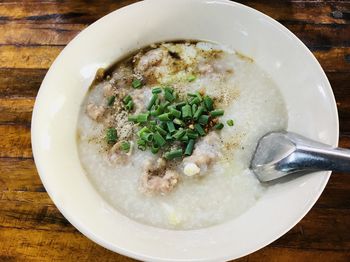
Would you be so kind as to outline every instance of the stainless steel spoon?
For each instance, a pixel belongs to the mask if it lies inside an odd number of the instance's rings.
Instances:
[[[262,137],[259,141],[255,152],[251,161],[251,168],[260,181],[265,182],[280,178],[290,174],[302,174],[316,171],[327,170],[349,172],[350,170],[350,150],[335,148],[325,144],[318,142],[312,140],[297,134],[289,132],[271,132]]]

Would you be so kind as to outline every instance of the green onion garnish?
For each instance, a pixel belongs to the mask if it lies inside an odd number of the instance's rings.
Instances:
[[[209,120],[209,116],[207,115],[201,115],[198,119],[198,123],[200,123],[202,125],[207,125]]]
[[[220,130],[225,126],[221,123],[219,123],[215,125],[214,128],[218,130]]]
[[[230,120],[226,120],[228,121],[226,122],[228,126],[233,126],[234,124],[234,122],[231,118]]]
[[[186,104],[187,105],[182,106],[181,111],[182,111],[182,115],[183,119],[186,119],[184,120],[191,118],[192,116],[192,109],[190,105]]]
[[[196,123],[195,125],[195,129],[198,133],[201,137],[202,136],[206,135],[206,133],[203,128],[202,128],[200,124]]]
[[[138,79],[134,79],[132,82],[132,87],[136,89],[137,89],[141,88],[142,84],[142,81]]]
[[[140,135],[141,139],[145,140],[147,142],[152,142],[154,138],[154,134],[152,133],[147,133],[145,132]]]
[[[161,133],[156,132],[155,134],[154,132],[154,137],[153,137],[156,144],[160,147],[164,146],[166,144],[166,140],[159,134]]]
[[[159,87],[155,87],[157,88],[153,88],[152,91],[153,94],[158,94],[162,92],[162,89]]]
[[[215,117],[224,115],[224,110],[220,109],[218,109],[211,111],[210,114],[212,117]]]
[[[155,102],[158,97],[158,95],[157,94],[153,94],[149,103],[147,107],[147,110],[150,110],[155,103]]]
[[[108,144],[114,144],[117,140],[117,130],[114,128],[108,128],[106,132],[106,140]]]
[[[204,99],[204,104],[207,110],[209,111],[213,110],[213,101],[209,96],[205,96]]]
[[[125,106],[125,108],[129,111],[131,111],[133,109],[134,103],[132,100],[128,102]]]
[[[154,154],[157,154],[159,150],[160,149],[158,145],[154,144],[153,144],[151,148],[151,152]]]
[[[182,129],[179,129],[173,136],[174,138],[178,140],[186,134],[186,131]]]
[[[181,111],[178,110],[172,107],[170,107],[169,110],[172,115],[177,118],[180,118],[181,116]]]
[[[128,104],[131,100],[132,102],[132,97],[129,95],[127,95],[127,96],[123,98],[123,103],[126,104]]]
[[[168,132],[161,127],[157,125],[156,124],[155,128],[162,136],[166,136]]]
[[[130,142],[126,141],[122,141],[121,146],[121,150],[125,152],[129,152],[130,150]]]
[[[110,106],[112,106],[114,103],[116,98],[113,94],[113,96],[108,97],[107,101],[107,105]]]
[[[168,121],[170,122],[165,123],[167,124],[168,131],[171,133],[175,132],[176,130],[174,124],[175,123]]]
[[[190,82],[194,81],[195,79],[196,81],[196,76],[192,75],[191,75],[189,76],[188,76],[187,80]]]
[[[145,151],[147,147],[146,141],[142,140],[143,139],[138,139],[137,141],[138,149],[139,149],[143,151]]]
[[[190,139],[186,147],[185,152],[184,154],[188,156],[189,156],[191,155],[193,151],[194,145],[195,140],[194,139]]]
[[[198,120],[198,119],[202,114],[204,111],[204,107],[203,106],[199,106],[197,110],[194,114],[193,118],[195,119],[193,120]]]
[[[165,153],[164,155],[164,159],[165,157],[168,161],[169,160],[176,158],[182,157],[182,149],[178,149],[176,150],[170,151]]]
[[[185,126],[185,123],[181,120],[177,118],[176,117],[173,121],[174,124],[181,126]]]
[[[164,94],[165,99],[170,102],[174,101],[175,99],[174,95],[170,92],[169,91],[165,91]]]
[[[169,113],[165,113],[160,115],[159,114],[158,119],[161,121],[170,121],[171,119],[170,118],[170,114]]]

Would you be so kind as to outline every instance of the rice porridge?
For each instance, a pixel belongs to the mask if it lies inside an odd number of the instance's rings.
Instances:
[[[288,121],[286,108],[282,97],[277,87],[267,74],[258,67],[253,60],[227,48],[205,42],[170,42],[152,45],[137,52],[116,64],[108,70],[99,70],[82,105],[77,128],[77,140],[80,158],[87,175],[100,194],[115,208],[127,216],[140,222],[158,227],[174,229],[193,229],[206,227],[227,221],[241,214],[253,205],[264,192],[264,188],[249,169],[250,160],[259,138],[268,132],[286,129]]]

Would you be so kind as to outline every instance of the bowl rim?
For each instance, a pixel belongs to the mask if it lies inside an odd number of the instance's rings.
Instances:
[[[33,129],[37,122],[38,107],[38,101],[42,99],[42,91],[45,86],[45,76],[37,95],[33,110],[31,130],[31,137],[33,156],[41,180],[49,195],[59,210],[69,222],[83,234],[91,240],[112,251],[130,257],[141,260],[151,261],[185,261],[181,259],[166,259],[158,257],[152,257],[139,253],[134,250],[129,250],[113,246],[107,241],[101,239],[88,229],[81,225],[79,220],[76,220],[74,216],[65,210],[64,206],[61,205],[59,201],[54,201],[55,198],[53,194],[54,189],[51,187],[46,179],[41,162],[37,161],[38,157],[38,143]],[[242,4],[226,0],[190,0],[193,1],[200,2],[223,3],[240,8],[258,15],[276,26],[290,37],[299,45],[299,48],[303,48],[316,65],[323,76],[330,90],[331,95],[329,98],[333,104],[336,120],[336,128],[335,126],[337,141],[333,142],[335,147],[338,143],[339,135],[339,119],[334,94],[328,79],[320,64],[313,54],[297,36],[279,22],[267,15],[257,10]],[[329,179],[331,172],[327,171],[327,176],[319,190],[318,194],[314,196],[309,205],[294,222],[288,227],[283,230],[272,238],[267,240],[259,245],[249,249],[236,258],[242,257],[252,253],[270,244],[282,236],[297,224],[308,213],[320,196],[324,189]],[[103,22],[108,17],[118,15],[119,10],[126,10],[131,7],[137,5],[141,5],[147,2],[156,2],[162,0],[147,0],[145,1],[137,2],[116,10],[102,17],[80,32],[64,49],[70,46],[73,42],[86,32],[87,29],[95,26]],[[47,75],[55,69],[58,58],[62,57],[65,51],[63,50],[55,60],[48,71]],[[226,260],[232,258],[232,254],[219,257],[218,260]],[[210,260],[203,259],[202,261],[208,261]]]

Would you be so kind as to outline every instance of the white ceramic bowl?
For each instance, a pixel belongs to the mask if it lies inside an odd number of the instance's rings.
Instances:
[[[134,221],[117,212],[106,203],[89,182],[79,161],[76,142],[76,127],[79,108],[84,96],[97,68],[107,66],[132,51],[152,43],[166,40],[195,39],[209,40],[230,46],[236,50],[253,58],[266,71],[270,74],[281,90],[287,104],[289,119],[289,130],[326,143],[336,146],[338,138],[338,120],[335,100],[329,83],[319,64],[309,50],[287,29],[266,15],[245,6],[227,1],[211,0],[150,0],[128,6],[112,13],[95,22],[76,37],[62,52],[51,67],[44,80],[38,94],[34,109],[32,123],[32,142],[35,161],[42,181],[51,198],[62,213],[75,227],[92,240],[109,249],[122,254],[143,260],[162,261],[207,261],[232,259],[246,255],[263,247],[281,236],[297,223],[311,208],[320,195],[329,178],[330,172],[320,172],[301,177],[287,183],[283,183],[272,186],[254,206],[236,219],[223,224],[199,230],[179,231],[167,230],[144,225]]]

